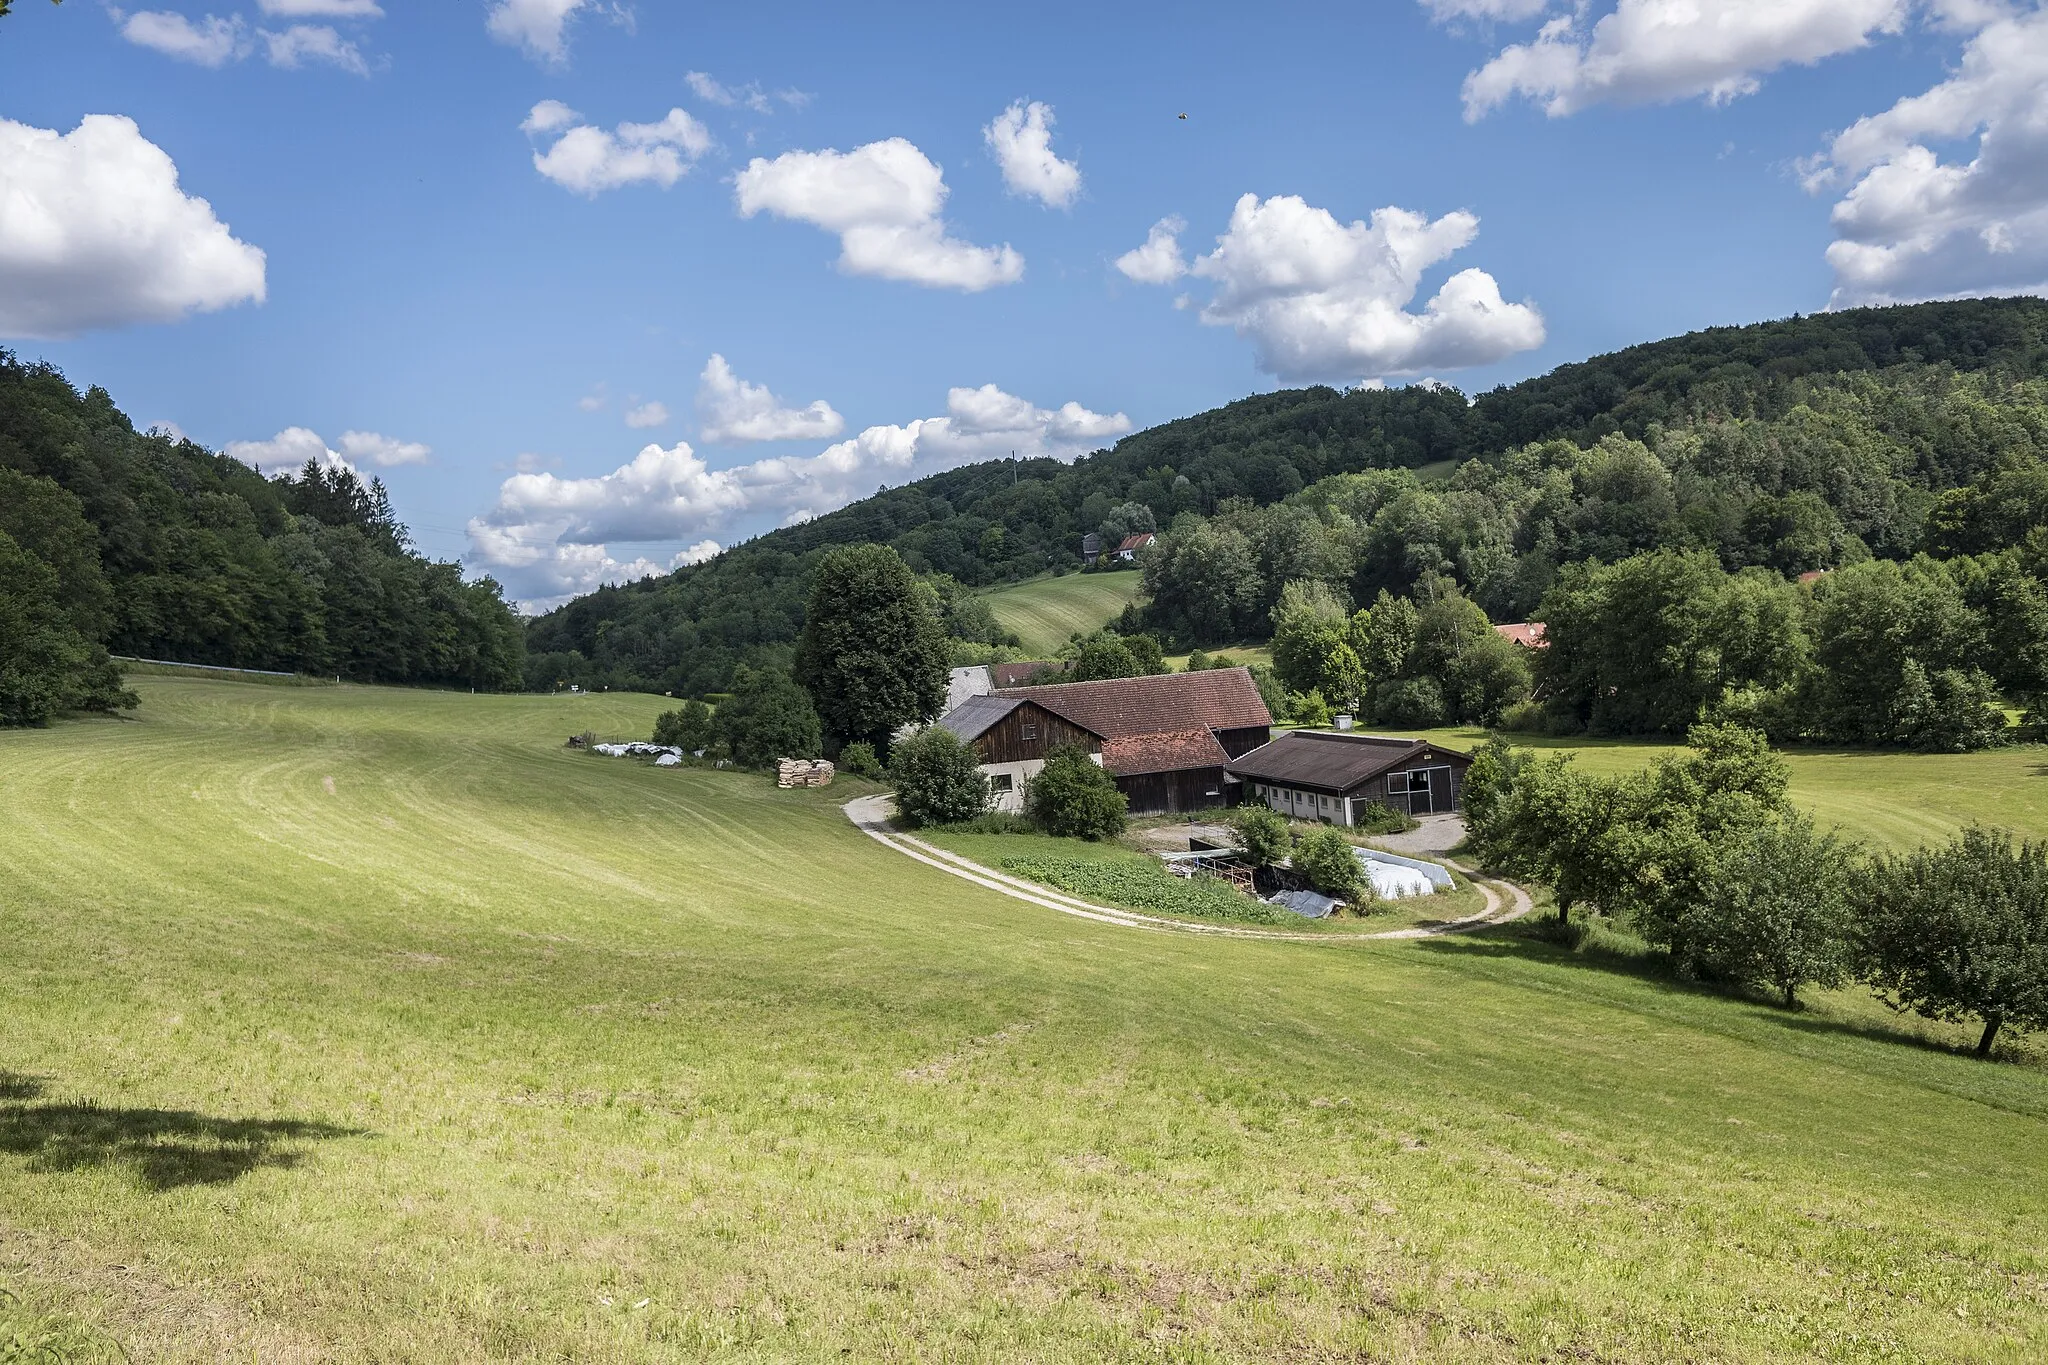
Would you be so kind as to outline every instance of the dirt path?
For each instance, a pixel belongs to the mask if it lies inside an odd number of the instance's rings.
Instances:
[[[1533,905],[1526,891],[1512,883],[1483,881],[1465,867],[1446,861],[1448,865],[1467,876],[1486,901],[1481,912],[1446,924],[1356,935],[1291,933],[1175,920],[1087,902],[1048,887],[991,869],[894,829],[888,822],[891,798],[877,795],[859,798],[842,807],[851,821],[873,839],[910,858],[993,891],[1061,913],[1123,927],[1177,931],[1216,936],[1338,945],[1358,941],[1427,938],[1510,922],[1530,913]],[[1508,892],[1505,910],[1497,885]]]

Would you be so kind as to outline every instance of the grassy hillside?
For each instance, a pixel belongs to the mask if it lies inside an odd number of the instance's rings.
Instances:
[[[1041,577],[990,591],[984,596],[1003,627],[1019,635],[1026,650],[1036,655],[1051,655],[1075,633],[1090,634],[1117,618],[1140,595],[1141,575],[1135,571]]]
[[[1915,1041],[1865,1000],[1828,996],[1800,1015],[1673,986],[1511,933],[1421,944],[1284,945],[1133,932],[1042,912],[912,863],[854,831],[835,807],[849,792],[778,793],[755,777],[600,760],[560,747],[569,732],[642,730],[665,702],[643,697],[518,698],[143,678],[140,719],[0,734],[0,1018],[0,1282],[43,1310],[76,1313],[141,1360],[879,1360],[2038,1360],[2048,1353],[2048,1074],[2037,1061],[1988,1065]]]

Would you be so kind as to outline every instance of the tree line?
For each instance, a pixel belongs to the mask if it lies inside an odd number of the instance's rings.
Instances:
[[[523,683],[524,629],[491,579],[465,583],[459,566],[416,555],[380,481],[314,464],[275,478],[162,431],[138,432],[102,388],[78,392],[59,371],[0,352],[0,722],[35,725],[64,710],[114,710],[131,704],[109,654],[326,675],[378,682],[517,688]]]
[[[1895,1010],[1977,1027],[1979,1055],[1988,1055],[2002,1032],[2048,1028],[2048,845],[1973,826],[1944,847],[1872,855],[1819,830],[1787,801],[1788,770],[1760,732],[1728,723],[1694,726],[1687,751],[1629,776],[1603,777],[1584,772],[1569,755],[1542,759],[1496,738],[1482,747],[1467,775],[1463,801],[1473,849],[1493,868],[1551,886],[1560,924],[1586,909],[1622,922],[1665,953],[1680,975],[1767,988],[1791,1008],[1803,989],[1863,982]]]
[[[803,625],[810,575],[831,547],[870,542],[889,545],[920,575],[944,575],[968,590],[1044,572],[1078,570],[1082,536],[1159,529],[1162,539],[1145,568],[1152,604],[1138,629],[1185,648],[1264,640],[1287,583],[1317,580],[1343,602],[1368,609],[1382,591],[1413,599],[1426,577],[1447,579],[1494,621],[1528,620],[1565,566],[1667,549],[1707,552],[1729,573],[1760,567],[1787,576],[1871,558],[1901,561],[1964,543],[1945,537],[1946,494],[2048,452],[2048,302],[2013,298],[1868,309],[1701,333],[1627,349],[1467,400],[1447,387],[1345,392],[1314,388],[1261,395],[1141,432],[1076,463],[999,461],[946,472],[745,544],[706,564],[583,597],[533,625],[531,685],[568,681],[698,695],[726,690],[737,667],[786,654]],[[2010,519],[1978,519],[1994,549],[2018,544]]]

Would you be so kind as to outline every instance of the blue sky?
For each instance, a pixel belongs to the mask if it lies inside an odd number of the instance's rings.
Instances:
[[[1956,0],[1614,0],[1573,8],[1529,0],[1437,0],[1369,5],[707,6],[555,0],[180,0],[161,10],[19,0],[0,28],[0,281],[0,342],[109,389],[131,415],[260,462],[340,457],[385,478],[424,550],[493,573],[531,604],[677,561],[940,467],[1013,450],[1074,456],[1130,430],[1283,384],[1441,378],[1473,392],[1639,340],[1861,301],[2040,290],[2048,275],[2048,23],[2035,6]]]

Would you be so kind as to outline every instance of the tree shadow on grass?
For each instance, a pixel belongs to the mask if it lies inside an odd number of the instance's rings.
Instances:
[[[261,1167],[292,1168],[304,1158],[300,1143],[366,1135],[365,1131],[304,1120],[223,1118],[187,1111],[117,1108],[86,1101],[37,1103],[47,1089],[42,1078],[0,1071],[0,1152],[28,1157],[32,1171],[65,1172],[100,1166],[129,1167],[148,1188],[161,1192],[187,1186],[228,1184]]]

